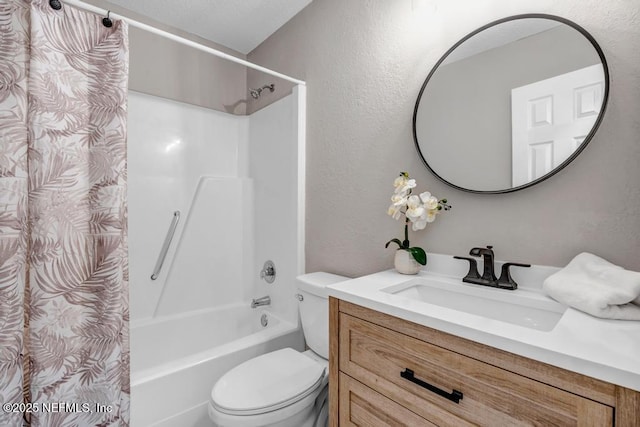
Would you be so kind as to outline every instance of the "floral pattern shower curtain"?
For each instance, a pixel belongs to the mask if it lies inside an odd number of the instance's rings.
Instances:
[[[33,426],[54,426],[129,425],[128,279],[126,213],[126,108],[128,65],[127,25],[119,20],[110,29],[103,26],[100,17],[65,6],[59,11],[53,10],[45,0],[0,0],[0,55],[0,246],[0,397],[3,402],[22,401],[19,395],[22,381],[21,354],[29,359],[29,367],[25,374],[32,411],[31,420]],[[15,415],[0,411],[0,425],[21,425]],[[26,324],[22,315],[23,303],[26,307]]]
[[[27,74],[29,54],[28,3],[0,0],[0,404],[23,402],[23,387],[24,311],[28,239],[27,230],[27,197],[28,181],[27,158],[28,141]],[[3,407],[0,411],[0,426],[20,426],[22,419],[22,414],[8,411]]]

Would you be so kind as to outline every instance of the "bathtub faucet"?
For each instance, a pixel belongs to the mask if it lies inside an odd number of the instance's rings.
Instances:
[[[253,299],[251,303],[251,308],[255,308],[261,306],[269,305],[271,304],[271,300],[269,296],[264,296],[266,297],[256,298],[258,299]]]

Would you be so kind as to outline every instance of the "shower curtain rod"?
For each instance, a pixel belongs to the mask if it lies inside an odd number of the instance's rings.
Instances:
[[[140,22],[95,6],[88,4],[78,0],[62,0],[62,3],[92,12],[99,15],[105,16],[109,13],[109,17],[127,22],[131,26],[136,27],[199,50],[250,68],[282,79],[300,85],[305,85],[305,82],[267,68],[236,57],[234,56],[187,39]]]

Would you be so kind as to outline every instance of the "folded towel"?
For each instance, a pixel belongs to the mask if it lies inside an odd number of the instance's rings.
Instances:
[[[627,270],[590,253],[580,253],[565,268],[547,278],[543,284],[544,291],[554,299],[564,304],[601,318],[631,320],[640,320],[640,273]]]

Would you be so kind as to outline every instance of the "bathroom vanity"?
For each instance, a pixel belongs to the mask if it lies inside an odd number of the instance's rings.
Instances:
[[[530,271],[513,273],[520,286],[515,292],[463,284],[460,280],[466,268],[447,255],[429,255],[429,271],[415,276],[404,276],[391,270],[341,283],[330,288],[330,425],[411,425],[463,426],[468,425],[504,426],[524,425],[640,426],[640,323],[597,319],[573,309],[560,306],[540,292],[541,281],[558,269],[535,266]]]

